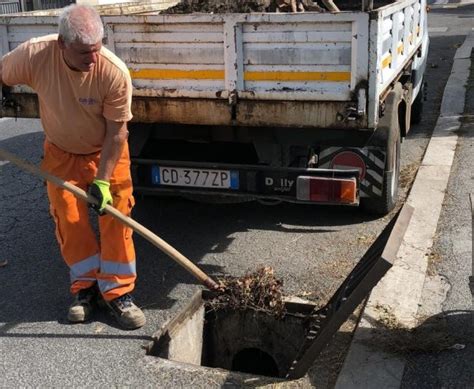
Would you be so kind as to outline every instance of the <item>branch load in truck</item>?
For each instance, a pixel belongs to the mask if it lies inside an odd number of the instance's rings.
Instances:
[[[105,26],[107,47],[121,57],[130,69],[134,87],[133,110],[134,118],[129,127],[133,174],[136,191],[149,194],[176,194],[207,199],[254,199],[321,204],[361,205],[369,211],[383,215],[393,209],[397,200],[401,141],[409,131],[411,123],[420,119],[422,104],[422,87],[428,47],[426,0],[374,1],[325,1],[320,11],[293,12],[197,13],[160,13],[177,5],[176,1],[125,4],[99,7]],[[0,16],[0,54],[4,54],[29,38],[56,32],[57,10]],[[23,85],[3,93],[2,116],[39,117],[39,110],[35,92]],[[330,12],[325,3],[332,3],[340,11]]]

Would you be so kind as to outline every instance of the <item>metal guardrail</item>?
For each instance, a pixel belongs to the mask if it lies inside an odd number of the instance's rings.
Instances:
[[[75,0],[40,0],[39,3],[41,3],[41,8],[37,8],[39,9],[43,9],[44,10],[49,9],[53,9],[62,8],[66,6],[76,2]]]
[[[9,14],[23,12],[42,10],[59,9],[74,3],[76,3],[76,0],[34,0],[30,1],[20,0],[0,0],[0,14]]]
[[[21,12],[21,6],[20,1],[16,0],[12,1],[0,1],[0,14],[8,14]]]

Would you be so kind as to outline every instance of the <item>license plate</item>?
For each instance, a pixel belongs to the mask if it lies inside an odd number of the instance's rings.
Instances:
[[[180,167],[166,167],[152,166],[152,183],[155,185],[178,186],[207,188],[230,189],[238,189],[239,185],[239,176],[237,171],[209,169],[182,168]]]

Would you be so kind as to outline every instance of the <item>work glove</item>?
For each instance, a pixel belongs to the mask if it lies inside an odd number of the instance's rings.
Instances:
[[[97,212],[101,216],[105,214],[104,209],[107,204],[112,204],[113,202],[112,196],[110,190],[110,183],[104,180],[94,179],[88,190],[88,194],[92,196],[99,202],[96,204],[89,203],[89,206]]]

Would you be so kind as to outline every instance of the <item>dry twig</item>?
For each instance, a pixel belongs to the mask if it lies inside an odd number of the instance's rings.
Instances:
[[[276,316],[283,316],[285,310],[282,295],[282,281],[275,278],[273,267],[262,267],[252,273],[248,273],[239,278],[232,277],[228,276],[218,280],[219,286],[219,291],[214,298],[207,302],[208,307],[212,309],[225,309],[244,310],[249,309],[263,311]]]

